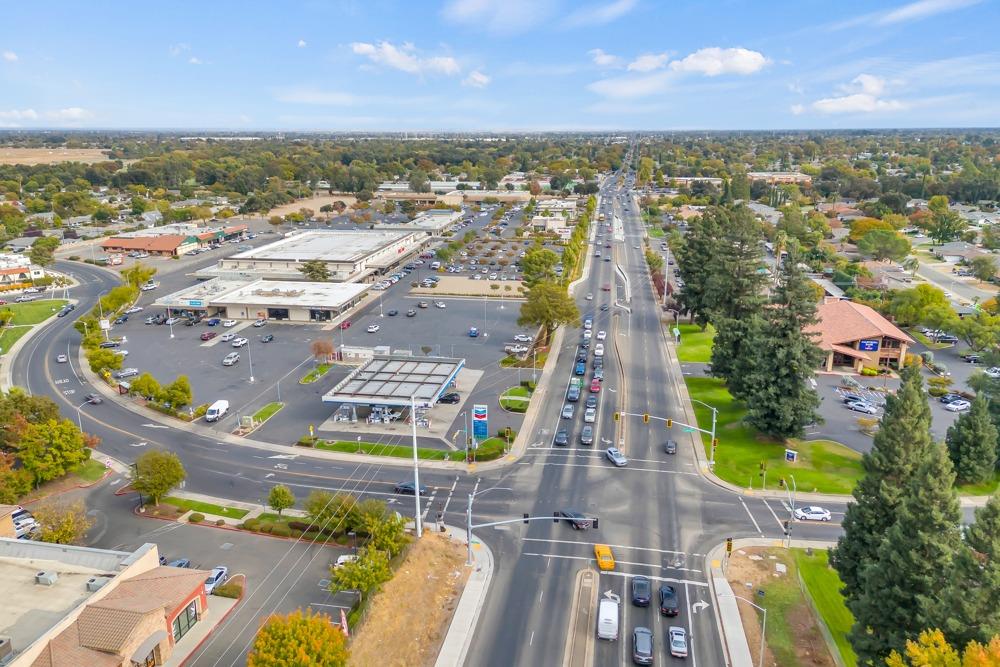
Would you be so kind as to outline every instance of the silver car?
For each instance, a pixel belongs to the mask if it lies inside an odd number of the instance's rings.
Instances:
[[[683,627],[674,626],[670,626],[668,633],[668,637],[670,650],[670,654],[674,657],[687,657],[688,651],[686,636],[686,632]]]
[[[617,467],[623,467],[627,465],[628,461],[625,455],[618,449],[614,447],[611,447],[606,450],[606,458],[610,461]]]

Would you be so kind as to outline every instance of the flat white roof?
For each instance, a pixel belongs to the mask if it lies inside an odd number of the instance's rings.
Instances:
[[[174,308],[231,305],[256,305],[286,307],[339,307],[371,289],[368,284],[295,281],[280,281],[264,280],[244,281],[216,278],[157,299],[155,305]]]
[[[322,397],[322,402],[406,406],[410,405],[410,396],[415,397],[418,405],[427,404],[433,405],[454,379],[465,363],[465,359],[430,357],[376,356],[357,369]]]
[[[369,230],[311,230],[292,235],[255,249],[235,254],[226,259],[233,260],[245,260],[303,262],[313,260],[319,260],[327,262],[357,262],[390,245],[405,239],[414,232],[395,230]]]

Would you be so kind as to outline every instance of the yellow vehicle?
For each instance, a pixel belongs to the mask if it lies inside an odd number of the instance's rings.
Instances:
[[[599,569],[604,570],[614,570],[615,566],[615,561],[612,550],[608,545],[600,544],[595,544],[594,549],[595,555]]]

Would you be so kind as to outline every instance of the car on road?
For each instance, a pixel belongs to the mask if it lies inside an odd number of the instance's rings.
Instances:
[[[265,326],[267,324],[267,320],[265,319],[257,319],[253,324],[252,326],[258,328]]]
[[[599,569],[604,570],[614,570],[615,566],[615,561],[613,552],[610,546],[603,544],[594,544],[594,550],[595,556]]]
[[[553,444],[557,446],[568,446],[568,430],[564,428],[558,430],[554,438]]]
[[[380,329],[380,325],[376,324],[372,324],[367,327],[367,332],[370,333],[375,333],[379,331]]]
[[[586,300],[589,300],[587,301],[593,300],[593,293],[588,293],[586,296]]]
[[[846,407],[851,410],[868,414],[873,415],[877,414],[879,408],[866,401],[862,401],[852,401],[846,404]]]
[[[389,316],[397,316],[399,311],[396,309],[392,309],[385,313]]]
[[[438,403],[447,404],[456,404],[460,403],[461,399],[460,394],[456,392],[450,392],[443,395],[438,399]]]
[[[602,285],[602,291],[609,292],[610,290],[610,284],[606,284]]]
[[[231,346],[235,348],[239,348],[247,345],[249,341],[247,338],[241,337],[237,337],[231,342]]]
[[[659,613],[664,616],[677,616],[679,613],[679,602],[676,590],[673,586],[666,584],[661,584],[658,589],[659,609]]]
[[[633,630],[633,648],[632,655],[633,663],[640,665],[649,665],[653,664],[654,658],[652,633],[648,628],[639,626]]]
[[[222,326],[226,328],[229,328],[237,325],[237,321],[232,319],[227,319],[222,321]]]
[[[68,356],[65,354],[61,354],[57,355],[56,360],[59,363],[64,363],[68,362]]]
[[[636,606],[645,607],[649,606],[652,595],[652,583],[647,577],[638,575],[631,578],[631,596],[632,604]]]
[[[525,334],[516,334],[512,339],[516,342],[525,343],[530,343],[534,342],[534,338],[532,336]]]
[[[594,378],[590,385],[590,393],[599,393],[601,390],[601,380]]]
[[[208,331],[210,332],[205,332],[200,335],[200,340],[205,341],[211,340],[217,336],[217,332]]]
[[[561,414],[561,418],[566,419],[572,419],[575,413],[575,406],[571,404],[565,404],[562,410]]]
[[[345,330],[351,327],[351,320],[344,320],[339,325],[341,330]]]
[[[167,566],[171,567],[184,568],[191,568],[191,560],[184,558],[176,559],[167,563]]]
[[[216,587],[225,582],[228,578],[228,569],[224,566],[218,566],[213,568],[210,574],[206,579],[205,584],[205,593],[209,595],[212,594]]]
[[[130,377],[139,376],[139,371],[135,368],[124,368],[112,374],[112,377],[116,379],[122,379]]]
[[[405,481],[396,484],[393,489],[393,492],[397,494],[410,495],[415,495],[415,484],[411,481]],[[429,495],[427,487],[422,484],[419,489],[420,495],[425,496]]]
[[[596,337],[597,341],[602,341],[606,339],[606,332],[602,330],[597,332]]]
[[[261,343],[269,343],[274,341],[274,335],[272,334],[267,334],[261,337]]]
[[[231,333],[226,333],[221,336],[220,337],[220,341],[224,342],[228,342],[233,340],[236,338],[236,334],[229,332]]]
[[[593,333],[593,332],[589,330],[585,330],[583,333],[583,340],[584,342],[588,342],[592,339]]]
[[[593,427],[587,424],[582,430],[580,436],[580,441],[581,445],[593,445],[594,439],[593,431]]]
[[[218,326],[222,322],[221,318],[215,317],[206,320],[206,325],[211,327]]]
[[[585,402],[585,408],[594,408],[596,409],[598,401],[597,396],[593,395],[589,395]]]
[[[793,514],[796,519],[801,520],[824,521],[831,521],[831,513],[830,511],[818,506],[806,506],[804,507],[796,508]]]
[[[435,307],[442,309],[446,308],[447,306],[446,302],[440,301],[435,301],[434,303]]]
[[[585,361],[577,361],[574,370],[574,374],[578,376],[583,376],[586,372],[586,365]]]
[[[616,642],[618,638],[619,632],[620,600],[619,596],[608,590],[603,596],[599,603],[597,627],[597,638]]]
[[[604,356],[605,349],[603,343],[599,343],[595,345],[594,352],[595,357],[600,357]],[[598,340],[600,340],[600,336],[598,333]]]
[[[409,309],[406,313],[406,317],[415,317],[417,313],[417,311],[413,309]]]
[[[688,650],[686,632],[683,627],[671,626],[668,630],[667,636],[671,656],[685,658],[688,654]]]
[[[590,528],[592,522],[587,516],[580,512],[572,509],[564,509],[558,511],[557,514],[573,527],[576,530],[585,530]]]
[[[584,415],[584,423],[594,423],[596,420],[596,408],[586,408]]]
[[[86,403],[95,405],[103,403],[103,398],[96,394],[88,394],[84,397]]]
[[[421,301],[417,303],[418,307],[418,308],[425,309],[429,308],[429,303],[425,301]]]
[[[966,400],[962,399],[960,400],[954,401],[946,405],[945,409],[952,412],[963,412],[971,408],[971,403]]]
[[[615,447],[609,447],[606,451],[606,458],[617,467],[623,467],[627,465],[628,461],[625,455],[620,450]]]
[[[224,358],[222,362],[223,366],[231,366],[236,364],[240,360],[240,356],[238,352],[229,352]]]
[[[609,310],[609,305],[607,304],[603,304],[600,306],[600,310],[603,312],[605,312]]]
[[[479,332],[477,327],[470,327],[468,331],[468,336],[471,338],[475,338],[479,336]]]

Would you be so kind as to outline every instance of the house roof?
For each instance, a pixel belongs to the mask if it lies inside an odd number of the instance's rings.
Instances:
[[[825,350],[834,350],[839,345],[848,344],[863,339],[887,336],[911,344],[914,340],[869,306],[845,300],[828,300],[817,307],[817,322],[805,328],[806,333],[817,334],[815,340],[818,346]]]
[[[182,235],[164,235],[160,236],[138,237],[113,237],[101,242],[102,248],[120,248],[134,250],[141,250],[157,252],[173,252],[190,237]]]

